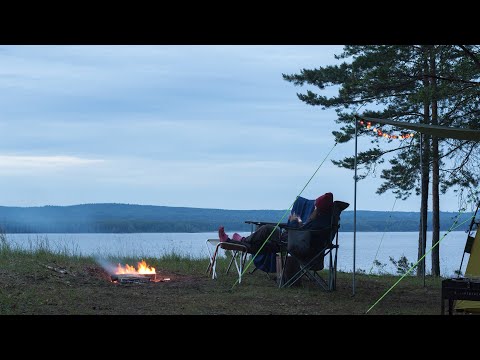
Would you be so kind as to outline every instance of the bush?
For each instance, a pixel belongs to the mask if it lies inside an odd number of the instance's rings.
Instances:
[[[372,269],[373,267],[373,266],[377,268],[377,273],[380,275],[388,274],[387,273],[385,270],[385,268],[387,264],[382,263],[378,260],[376,258],[373,262],[373,264]]]
[[[414,263],[407,261],[409,260],[403,254],[398,260],[396,260],[392,257],[390,255],[389,259],[392,264],[396,267],[397,273],[397,274],[401,275],[406,274],[409,270],[411,268],[414,266]]]

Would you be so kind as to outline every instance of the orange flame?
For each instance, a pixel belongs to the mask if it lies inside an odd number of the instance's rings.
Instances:
[[[137,264],[138,270],[133,266],[126,264],[123,268],[119,263],[116,270],[116,274],[156,274],[156,272],[155,268],[151,267],[148,266],[144,260],[143,260]]]

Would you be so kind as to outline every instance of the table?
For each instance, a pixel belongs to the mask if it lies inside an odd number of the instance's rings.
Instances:
[[[462,278],[453,278],[451,279],[446,279],[442,281],[442,287],[441,296],[442,300],[441,307],[441,314],[443,315],[445,312],[445,301],[448,300],[448,314],[452,316],[453,310],[453,302],[456,300],[467,300],[480,301],[480,279]]]

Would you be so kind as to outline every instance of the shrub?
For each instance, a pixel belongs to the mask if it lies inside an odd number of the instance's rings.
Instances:
[[[396,268],[397,274],[398,274],[402,275],[407,273],[409,269],[413,267],[414,263],[407,261],[409,260],[403,254],[398,260],[396,260],[392,257],[391,256],[389,257],[390,261]]]

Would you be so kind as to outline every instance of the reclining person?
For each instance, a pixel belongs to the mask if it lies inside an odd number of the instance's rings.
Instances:
[[[223,226],[219,227],[218,233],[220,241],[224,242],[240,243],[248,247],[248,253],[256,253],[268,237],[270,236],[269,240],[261,250],[265,252],[276,252],[280,251],[280,243],[287,241],[287,232],[281,233],[279,228],[272,225],[266,224],[261,226],[249,236],[243,237],[235,232],[231,238],[226,234]],[[319,197],[315,201],[315,206],[314,210],[306,222],[303,224],[301,219],[294,213],[289,216],[289,227],[294,227],[300,230],[318,230],[327,227],[331,225],[331,221],[333,202],[333,194],[329,192]]]

